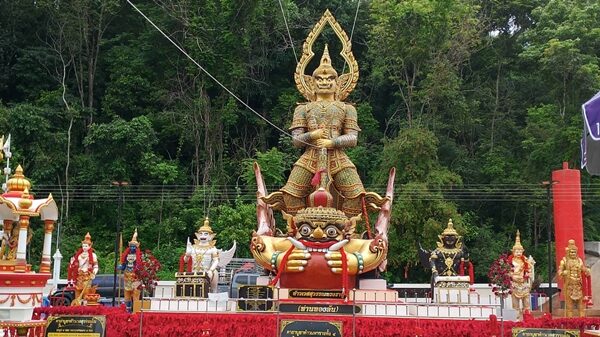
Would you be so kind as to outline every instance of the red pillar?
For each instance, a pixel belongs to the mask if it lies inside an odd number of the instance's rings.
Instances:
[[[552,184],[553,197],[555,241],[556,257],[556,272],[561,260],[565,255],[565,249],[570,239],[574,239],[578,249],[578,254],[585,264],[584,243],[581,192],[580,177],[580,171],[575,169],[568,169],[568,163],[563,162],[563,169],[552,171],[553,186]],[[559,287],[562,287],[562,282],[559,282]]]

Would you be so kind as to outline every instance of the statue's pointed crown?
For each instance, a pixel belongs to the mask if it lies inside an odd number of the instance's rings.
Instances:
[[[449,219],[447,226],[442,233],[442,236],[452,235],[459,236],[457,231],[454,229],[452,219]]]
[[[202,226],[199,228],[197,232],[207,232],[211,234],[215,234],[210,226],[209,218],[207,216],[204,221]]]
[[[129,242],[130,246],[132,244],[138,246],[139,246],[139,242],[137,241],[138,231],[137,233],[137,228],[136,228],[133,234],[131,241]]]
[[[512,251],[515,251],[517,249],[525,250],[521,243],[520,237],[520,233],[519,230],[517,230],[515,239],[515,243],[513,247],[512,246]]]
[[[337,71],[333,68],[331,60],[328,49],[328,45],[326,43],[325,46],[322,57],[321,56],[320,64],[315,70],[313,73],[313,76],[320,74],[325,75],[330,74],[334,74],[336,78],[338,75]]]
[[[578,249],[576,245],[575,244],[575,240],[571,239],[569,240],[568,241],[568,246],[566,247],[566,251],[568,252],[572,250],[577,251]]]
[[[92,245],[91,236],[89,232],[87,232],[87,233],[84,238],[84,240],[80,243],[85,244],[83,243],[90,245],[90,246]]]

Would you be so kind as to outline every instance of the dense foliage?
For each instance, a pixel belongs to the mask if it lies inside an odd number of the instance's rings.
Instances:
[[[486,282],[487,268],[500,253],[509,249],[517,228],[523,233],[523,244],[538,262],[538,270],[544,273],[548,199],[540,183],[565,161],[577,168],[582,124],[580,105],[600,88],[600,2],[588,0],[474,0],[282,1],[283,12],[277,2],[262,0],[142,0],[133,2],[205,69],[259,114],[247,109],[164,38],[128,2],[113,0],[0,1],[0,134],[13,134],[12,164],[21,164],[39,196],[52,192],[61,209],[59,245],[65,256],[73,251],[88,230],[93,235],[103,271],[113,271],[116,224],[120,217],[126,240],[137,226],[142,247],[153,251],[162,264],[165,275],[173,275],[186,241],[206,215],[210,217],[220,247],[230,247],[233,240],[239,241],[238,257],[250,256],[246,243],[255,225],[255,185],[250,167],[254,159],[260,162],[270,191],[282,186],[298,153],[287,136],[261,119],[258,114],[284,130],[289,127],[295,103],[301,100],[292,78],[303,40],[327,7],[352,37],[353,49],[361,70],[360,83],[349,99],[356,105],[362,130],[358,146],[348,151],[369,190],[383,193],[386,174],[393,165],[397,170],[387,280],[419,282],[429,277],[417,263],[417,241],[430,248],[450,217],[454,221],[474,260],[477,281]],[[588,240],[600,240],[599,180],[582,172],[585,234]],[[326,29],[316,48],[329,38],[335,67],[341,72],[343,66],[332,31]],[[30,247],[32,258],[40,258],[42,227],[38,226]],[[119,212],[118,200],[122,192],[124,202]],[[117,181],[128,181],[128,186],[114,186]]]

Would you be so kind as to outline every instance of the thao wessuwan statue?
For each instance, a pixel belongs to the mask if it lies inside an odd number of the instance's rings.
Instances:
[[[568,240],[568,245],[565,249],[567,254],[561,259],[557,276],[563,280],[563,292],[565,300],[566,317],[573,317],[573,309],[577,308],[579,317],[585,317],[586,296],[588,289],[590,273],[590,269],[586,266],[578,255],[578,248],[575,244],[575,240]]]

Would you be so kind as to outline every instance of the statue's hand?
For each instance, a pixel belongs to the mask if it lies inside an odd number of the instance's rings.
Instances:
[[[342,262],[341,253],[338,251],[328,251],[325,255],[326,260],[328,265],[333,273],[338,274],[342,273]],[[347,266],[349,275],[356,275],[359,271],[359,265],[358,256],[354,254],[350,253],[346,253],[347,259]]]
[[[320,128],[316,130],[310,132],[310,139],[313,140],[317,140],[323,138],[324,134],[324,130]]]
[[[286,264],[285,271],[288,272],[300,272],[304,271],[305,267],[308,263],[308,261],[311,257],[310,253],[306,250],[295,249],[289,256]],[[278,256],[280,260],[283,256]]]
[[[318,147],[325,148],[329,149],[334,147],[334,144],[332,140],[328,139],[319,139],[315,142]]]

